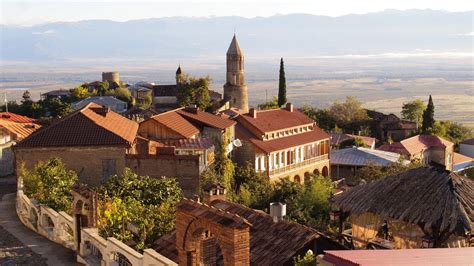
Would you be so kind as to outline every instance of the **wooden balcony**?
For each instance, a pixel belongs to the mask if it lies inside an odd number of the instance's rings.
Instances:
[[[305,167],[309,165],[314,164],[328,160],[329,158],[328,154],[324,154],[326,155],[323,155],[307,159],[301,162],[295,163],[277,168],[278,169],[273,169],[268,171],[268,175],[271,176],[279,175],[283,173],[289,172],[297,169]]]

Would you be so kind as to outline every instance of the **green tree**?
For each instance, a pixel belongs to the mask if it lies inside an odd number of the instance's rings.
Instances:
[[[408,120],[417,122],[417,125],[420,126],[422,121],[423,113],[426,108],[426,106],[422,100],[418,99],[411,101],[403,104],[401,114],[402,114],[402,118]]]
[[[293,258],[294,264],[294,266],[312,266],[316,265],[316,258],[312,251],[313,250],[308,250],[302,258],[299,254],[297,257]]]
[[[74,111],[71,105],[71,104],[64,102],[57,98],[52,98],[52,99],[44,101],[43,104],[43,109],[48,110],[49,114],[49,116],[56,118],[57,117],[63,117],[70,113]]]
[[[429,133],[430,133],[430,129],[433,130],[435,124],[434,113],[434,106],[432,98],[432,97],[430,94],[428,104],[426,109],[424,110],[423,115],[422,127],[422,131],[424,134]]]
[[[25,103],[32,102],[31,95],[29,91],[27,90],[23,93],[22,97],[22,101],[23,105]]]
[[[78,180],[77,174],[73,170],[68,170],[60,158],[52,158],[45,162],[40,162],[36,164],[33,171],[26,170],[23,165],[20,171],[20,175],[23,179],[24,185],[24,190],[26,195],[31,198],[35,198],[38,202],[46,205],[57,211],[70,211],[72,206],[72,196],[70,192],[73,186]]]
[[[202,109],[206,109],[211,106],[211,99],[209,93],[209,87],[211,80],[209,76],[200,78],[190,77],[183,77],[182,82],[178,84],[178,88],[177,95],[178,104],[183,107],[187,106],[194,105]]]
[[[273,109],[279,108],[278,100],[277,97],[273,97],[273,99],[271,100],[258,105],[258,107],[260,110],[264,110]]]
[[[369,120],[366,110],[362,107],[362,103],[354,97],[348,96],[345,101],[341,103],[339,102],[335,102],[330,106],[329,111],[331,115],[335,120],[337,125],[345,129],[352,124],[359,122]]]
[[[282,106],[286,104],[287,100],[286,91],[286,80],[284,66],[284,62],[282,57],[280,63],[279,77],[279,81],[278,100],[278,106]]]
[[[125,102],[130,106],[132,103],[132,97],[130,91],[126,88],[125,88],[120,87],[113,90],[109,90],[104,94],[108,96],[113,96],[116,98]]]
[[[319,109],[312,107],[308,105],[304,105],[300,110],[307,116],[316,121],[317,125],[321,128],[327,131],[331,131],[337,126],[335,118],[332,115],[328,109]]]
[[[339,148],[344,149],[342,148],[355,147],[368,147],[368,146],[364,141],[363,139],[359,137],[354,137],[356,138],[351,138],[343,141],[339,144]]]
[[[235,187],[238,194],[236,198],[236,201],[252,208],[264,210],[268,208],[273,192],[273,187],[268,177],[256,172],[253,166],[249,161],[245,165],[237,167],[235,173],[234,177],[235,183]]]
[[[439,136],[444,137],[453,142],[456,144],[460,143],[464,140],[474,137],[474,133],[472,129],[466,127],[459,123],[453,121],[447,120],[445,121],[441,121],[441,127],[443,127],[442,132],[441,131]],[[444,135],[443,133],[444,130]]]
[[[172,178],[154,178],[147,176],[139,176],[131,170],[126,168],[122,176],[116,175],[110,178],[99,188],[99,192],[101,204],[100,209],[100,219],[99,232],[102,237],[115,237],[120,240],[124,240],[133,239],[136,243],[135,248],[141,250],[150,246],[154,241],[174,228],[175,218],[175,205],[182,199],[182,192],[176,180]],[[127,224],[132,224],[137,230],[136,235],[129,231]]]
[[[104,82],[100,82],[100,85],[97,91],[97,95],[102,96],[106,95],[106,94],[110,88],[109,89],[109,85],[108,81],[102,81]]]
[[[218,150],[215,162],[214,161],[215,168],[219,178],[218,182],[220,182],[228,191],[232,191],[233,184],[234,182],[233,178],[235,169],[234,163],[232,161],[229,157],[229,153],[227,151],[227,147],[230,143],[225,133],[223,139],[221,142]]]
[[[79,86],[73,89],[72,88],[71,95],[72,101],[78,101],[86,98],[90,96],[89,93],[88,89],[82,86]]]

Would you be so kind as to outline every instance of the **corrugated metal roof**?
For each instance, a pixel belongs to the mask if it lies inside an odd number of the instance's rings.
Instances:
[[[352,147],[354,148],[349,148],[337,150],[332,150],[330,154],[330,163],[336,165],[366,166],[372,164],[383,166],[388,166],[393,163],[397,162],[400,158],[400,154],[396,153],[377,150],[367,148],[357,147]]]

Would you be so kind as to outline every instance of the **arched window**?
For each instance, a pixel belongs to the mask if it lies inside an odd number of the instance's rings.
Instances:
[[[329,175],[329,171],[327,166],[324,166],[322,170],[322,174],[325,178],[326,177]]]
[[[296,175],[294,178],[294,182],[299,183],[301,183],[301,180],[299,175]]]

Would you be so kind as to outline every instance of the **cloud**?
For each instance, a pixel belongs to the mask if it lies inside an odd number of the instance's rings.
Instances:
[[[33,35],[41,35],[52,34],[56,32],[53,30],[45,30],[47,31],[39,32],[32,32]]]

